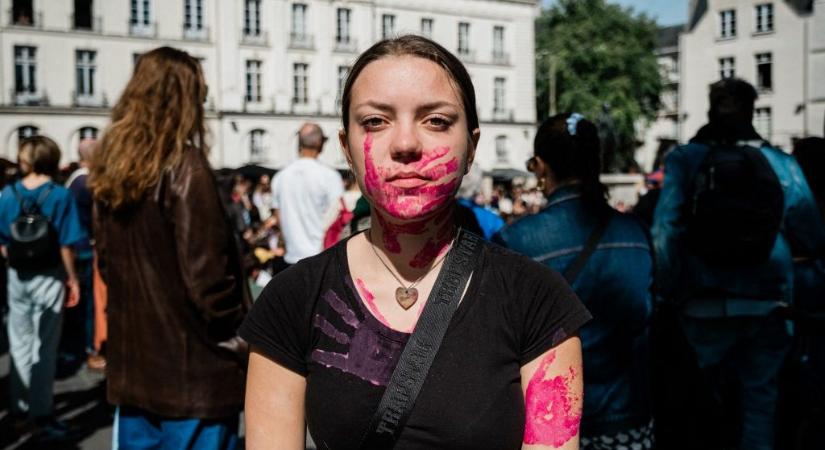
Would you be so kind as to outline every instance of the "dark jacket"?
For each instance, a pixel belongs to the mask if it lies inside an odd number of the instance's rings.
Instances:
[[[647,424],[650,420],[646,371],[647,366],[648,322],[652,313],[651,287],[653,264],[651,246],[643,226],[634,218],[611,209],[609,225],[595,250],[573,284],[573,288],[594,318],[579,330],[582,346],[584,373],[584,403],[581,430],[583,436],[610,434]],[[538,214],[525,217],[501,230],[493,239],[498,242],[562,273],[576,260],[597,224],[598,217],[586,208],[577,186],[568,186],[556,190],[548,199],[548,205]]]
[[[108,399],[113,404],[137,407],[165,417],[196,418],[221,418],[237,413],[242,409],[245,377],[243,364],[236,354],[217,345],[234,336],[251,303],[235,238],[218,195],[216,182],[204,155],[194,150],[188,152],[178,168],[165,171],[157,185],[140,202],[115,213],[98,204],[95,217],[96,245],[101,264],[101,272],[108,286]]]

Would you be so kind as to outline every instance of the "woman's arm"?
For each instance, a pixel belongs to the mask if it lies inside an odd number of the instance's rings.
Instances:
[[[250,450],[279,449],[292,450],[303,450],[305,446],[305,400],[306,382],[305,378],[285,368],[265,356],[253,347],[249,359],[245,404],[245,424],[246,448]]]
[[[525,399],[526,423],[522,449],[558,449],[571,450],[579,448],[579,428],[582,411],[583,393],[581,342],[578,337],[571,337],[525,365],[521,369],[522,388]]]

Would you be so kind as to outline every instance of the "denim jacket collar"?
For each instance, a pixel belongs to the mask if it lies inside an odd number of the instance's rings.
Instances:
[[[545,209],[561,203],[581,197],[580,189],[578,184],[572,184],[570,185],[566,185],[559,188],[552,192],[548,197],[548,201]]]

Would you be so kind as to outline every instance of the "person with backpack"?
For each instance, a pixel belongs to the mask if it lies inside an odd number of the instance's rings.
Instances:
[[[62,440],[69,437],[69,428],[53,416],[53,384],[55,376],[63,307],[72,307],[78,305],[80,292],[75,269],[73,246],[85,238],[73,197],[68,190],[52,181],[58,170],[60,151],[56,143],[47,137],[37,136],[22,140],[18,157],[23,178],[5,188],[0,196],[0,244],[8,261],[8,288],[9,310],[8,323],[9,351],[11,359],[10,408],[17,429],[21,431],[31,425],[35,428],[35,439],[42,441]]]
[[[787,323],[781,313],[793,301],[793,253],[821,255],[825,249],[825,233],[818,225],[818,209],[800,168],[793,157],[767,143],[751,126],[757,92],[748,82],[731,78],[714,83],[710,89],[709,121],[688,144],[679,147],[670,153],[665,162],[665,182],[654,217],[653,234],[657,260],[657,286],[663,299],[677,305],[682,329],[715,396],[720,399],[729,379],[734,381],[738,404],[734,407],[723,401],[719,409],[726,411],[741,409],[739,449],[773,449],[775,444],[775,415],[777,396],[777,375],[792,342]]]
[[[502,229],[493,240],[563,274],[594,319],[580,329],[584,369],[584,402],[581,430],[581,450],[651,449],[653,441],[646,372],[648,361],[648,324],[652,311],[651,287],[653,263],[651,246],[645,228],[635,217],[615,211],[607,204],[607,190],[599,178],[601,167],[601,146],[596,126],[578,113],[551,116],[538,129],[534,145],[534,156],[527,161],[528,169],[536,175],[539,189],[547,198],[547,206],[537,214],[525,217]]]

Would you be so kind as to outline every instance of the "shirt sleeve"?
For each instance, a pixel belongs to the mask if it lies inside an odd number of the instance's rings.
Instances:
[[[519,273],[519,295],[522,306],[521,317],[522,321],[521,364],[525,365],[565,339],[576,334],[579,328],[591,319],[590,314],[560,274],[545,266],[525,258],[525,262]]]
[[[308,372],[305,355],[308,347],[310,327],[307,316],[310,302],[306,301],[305,289],[301,289],[301,278],[302,266],[293,266],[273,277],[256,301],[240,328],[239,335],[251,345],[268,357],[284,367],[302,376],[306,376]]]
[[[78,210],[75,199],[67,189],[62,189],[62,198],[56,203],[54,225],[57,230],[59,243],[63,247],[73,246],[83,240],[86,236],[81,225]]]

